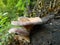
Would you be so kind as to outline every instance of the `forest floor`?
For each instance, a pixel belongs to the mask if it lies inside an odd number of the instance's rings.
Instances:
[[[43,25],[38,25],[34,26],[33,30],[35,31],[32,31],[31,35],[32,33],[31,38],[31,45],[60,45],[60,19],[53,19],[51,22]]]

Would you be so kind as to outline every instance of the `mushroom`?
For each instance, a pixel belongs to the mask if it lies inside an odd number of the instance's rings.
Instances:
[[[13,28],[9,30],[9,33],[16,33],[21,36],[17,36],[21,38],[19,38],[19,41],[22,37],[25,41],[29,42],[30,42],[30,41],[29,37],[30,32],[33,26],[39,24],[44,24],[45,23],[54,17],[54,15],[49,15],[47,16],[42,18],[38,17],[26,18],[28,17],[20,17],[19,16],[18,21],[12,21],[11,24],[14,25],[18,26],[16,25],[23,26],[23,28]],[[26,38],[27,35],[28,38]],[[29,41],[27,41],[28,40],[29,40]]]
[[[7,32],[16,34],[21,35],[22,35],[26,36],[30,34],[29,33],[25,28],[12,28]]]
[[[50,15],[46,16],[42,18],[38,17],[33,17],[35,18],[31,17],[33,18],[21,17],[20,18],[19,16],[18,21],[11,21],[11,24],[14,25],[24,26],[28,25],[32,25],[41,24],[45,23],[54,17],[54,15]]]

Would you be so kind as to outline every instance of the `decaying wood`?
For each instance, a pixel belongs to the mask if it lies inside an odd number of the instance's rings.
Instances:
[[[43,24],[54,18],[54,15],[49,15],[47,16],[42,18],[42,23],[39,24]]]

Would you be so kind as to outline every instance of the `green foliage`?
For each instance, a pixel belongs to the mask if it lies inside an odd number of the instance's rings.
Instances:
[[[10,23],[12,20],[16,20],[19,16],[24,16],[23,13],[26,9],[26,6],[30,4],[30,0],[0,0],[0,39],[2,42],[0,42],[0,45],[8,45],[11,41],[12,43],[12,40],[13,36],[9,34],[8,35],[8,30],[13,27]],[[1,39],[2,39],[3,40],[1,40]],[[11,40],[10,41],[10,39],[11,39]]]
[[[10,20],[8,16],[7,15],[9,14],[5,13],[0,13],[0,37],[5,34],[5,32],[9,29],[10,25]]]
[[[11,34],[7,33],[7,34],[4,35],[6,36],[2,36],[2,39],[0,44],[3,45],[11,45],[14,41],[14,35],[16,34]]]
[[[0,0],[0,8],[5,8],[5,3],[4,5],[3,0]]]
[[[27,0],[23,1],[25,0],[19,0],[17,4],[16,3],[16,8],[17,6],[18,10],[25,10],[27,4],[27,6],[28,6],[30,2],[30,0],[25,1]]]
[[[3,19],[1,19],[1,21],[0,21],[0,25],[4,25],[5,22],[7,21],[8,17],[5,17]],[[2,18],[2,17],[1,17]]]
[[[14,13],[14,16],[18,11],[18,15],[22,15],[26,8],[26,6],[30,4],[30,0],[0,0],[0,11],[5,12],[6,12],[6,11],[10,13]]]

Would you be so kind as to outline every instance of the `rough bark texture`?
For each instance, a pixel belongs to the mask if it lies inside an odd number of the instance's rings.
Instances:
[[[53,20],[52,19],[51,23],[42,25],[38,25],[34,26],[32,30],[33,30],[31,34],[31,44],[29,45],[60,45],[60,19],[56,20],[57,19]]]

